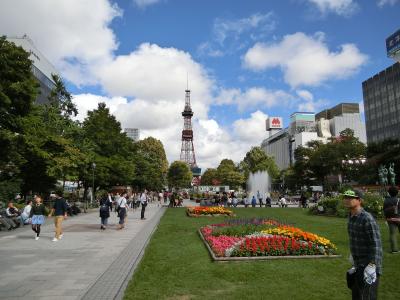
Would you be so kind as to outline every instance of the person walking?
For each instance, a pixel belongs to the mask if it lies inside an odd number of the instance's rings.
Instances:
[[[161,206],[162,206],[163,198],[163,194],[161,190],[158,195],[158,207]]]
[[[55,236],[52,241],[55,242],[62,239],[63,238],[62,221],[67,218],[67,208],[68,210],[67,204],[64,198],[61,197],[61,192],[56,192],[55,195],[55,202],[49,216],[50,218],[53,214],[54,216],[55,228]]]
[[[300,200],[300,204],[302,208],[306,208],[307,206],[307,197],[306,197],[304,192],[302,192],[301,195]]]
[[[110,201],[107,194],[106,194],[100,199],[99,206],[100,206],[99,213],[101,220],[101,225],[100,229],[103,230],[105,230],[107,225],[108,225],[108,218],[110,217],[110,213],[112,205],[112,201],[111,203]]]
[[[342,194],[344,205],[349,211],[348,226],[348,231],[351,257],[353,265],[351,269],[347,271],[348,277],[348,286],[352,291],[352,299],[377,299],[377,294],[380,274],[382,274],[382,247],[379,227],[377,223],[370,213],[367,212],[361,207],[362,195],[359,191],[347,190]]]
[[[42,201],[41,197],[37,195],[35,198],[35,202],[32,206],[29,217],[31,218],[31,221],[32,229],[35,233],[35,240],[39,240],[40,233],[41,229],[41,225],[43,225],[45,221],[46,209]]]
[[[254,209],[256,206],[256,199],[254,195],[252,197],[251,204]]]
[[[23,211],[20,216],[21,223],[22,225],[29,224],[31,220],[30,219],[30,214],[32,206],[32,200],[28,200],[26,203],[27,205],[25,206]]]
[[[147,191],[146,190],[141,194],[140,198],[140,202],[142,207],[141,210],[141,220],[145,220],[146,218],[144,217],[145,211],[145,209],[147,205],[147,194],[146,196]]]
[[[125,220],[127,213],[127,200],[126,198],[127,194],[125,193],[120,197],[119,197],[117,205],[119,221],[119,225],[118,229],[120,230],[124,228],[125,226]]]
[[[263,203],[262,199],[262,195],[258,189],[257,193],[257,197],[259,202],[260,207],[262,207]]]
[[[391,249],[391,253],[394,254],[400,253],[397,242],[397,235],[400,231],[400,204],[398,196],[398,190],[395,186],[391,186],[388,191],[390,197],[385,198],[383,207],[384,213],[389,229],[389,236]]]

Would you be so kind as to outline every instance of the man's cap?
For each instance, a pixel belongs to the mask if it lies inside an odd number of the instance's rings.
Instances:
[[[356,190],[357,191],[349,190],[351,189],[347,190],[343,193],[341,195],[345,198],[355,198],[357,199],[362,198],[362,193]]]

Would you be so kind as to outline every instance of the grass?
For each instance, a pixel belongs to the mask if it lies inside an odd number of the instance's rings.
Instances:
[[[248,208],[233,209],[239,218],[250,217],[272,217],[292,223],[296,226],[327,238],[336,244],[341,258],[334,259],[257,261],[235,262],[213,262],[205,246],[197,233],[197,229],[207,224],[223,222],[224,217],[187,218],[184,208],[169,209],[163,217],[147,248],[143,259],[125,291],[125,299],[216,299],[351,299],[351,294],[346,285],[345,272],[350,266],[348,259],[349,254],[346,219],[333,217],[311,216],[305,210],[294,208],[287,209],[273,208],[258,209]],[[398,290],[397,281],[399,277],[400,255],[389,254],[388,229],[384,223],[380,221],[384,251],[384,265],[379,290],[379,299],[398,299]]]

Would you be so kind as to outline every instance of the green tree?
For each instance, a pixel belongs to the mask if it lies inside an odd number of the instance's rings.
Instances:
[[[190,187],[191,182],[192,178],[192,174],[190,169],[188,165],[184,162],[180,161],[174,161],[170,166],[168,170],[168,176],[167,174],[168,182],[169,186],[173,188],[186,188]]]
[[[214,168],[208,168],[204,173],[201,178],[201,185],[215,185],[216,182],[220,182],[218,175],[218,171]]]
[[[152,137],[149,137],[134,143],[134,147],[136,168],[136,174],[134,182],[134,185],[141,189],[160,190],[165,187],[166,181],[166,177],[168,170],[168,163],[162,142]]]
[[[88,158],[85,165],[80,172],[80,179],[83,183],[85,190],[92,185],[93,169],[93,162],[96,166],[94,171],[95,181],[95,187],[106,189],[114,185],[126,185],[133,182],[135,169],[132,141],[122,131],[120,123],[110,114],[109,110],[104,103],[99,103],[97,109],[89,112],[83,123],[83,140],[80,146],[87,151]]]
[[[250,172],[253,173],[260,171],[268,171],[269,175],[273,178],[277,178],[279,175],[279,170],[273,158],[269,156],[259,147],[254,147],[248,152],[247,152],[245,157],[240,164],[240,166],[244,173],[247,180]]]
[[[220,163],[217,169],[217,174],[220,181],[222,185],[227,185],[231,188],[236,189],[244,184],[245,180],[244,176],[239,170],[233,161],[229,159],[223,159]]]
[[[0,186],[2,191],[6,194],[11,196],[22,182],[19,177],[21,171],[20,166],[26,159],[20,154],[21,145],[23,142],[21,122],[32,110],[33,103],[37,96],[39,84],[34,77],[31,71],[32,63],[27,52],[13,43],[8,42],[5,37],[0,37],[0,146]]]

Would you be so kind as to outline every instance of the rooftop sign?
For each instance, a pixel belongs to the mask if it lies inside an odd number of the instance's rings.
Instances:
[[[272,129],[281,129],[283,128],[283,124],[282,117],[269,117],[266,121],[266,130],[268,131]]]

